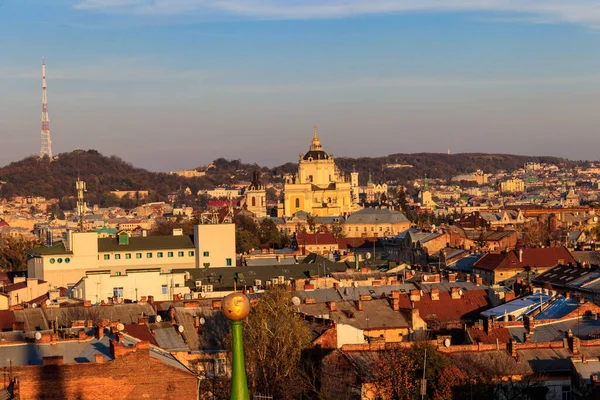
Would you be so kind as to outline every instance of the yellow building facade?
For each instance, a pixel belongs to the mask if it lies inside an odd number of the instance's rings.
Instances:
[[[287,176],[285,182],[283,190],[283,202],[278,209],[278,216],[290,216],[299,210],[318,216],[339,216],[349,214],[361,208],[357,203],[357,199],[353,200],[351,182],[340,172],[335,164],[333,155],[325,152],[317,135],[316,126],[309,152],[300,155],[299,160],[298,172],[292,176]]]

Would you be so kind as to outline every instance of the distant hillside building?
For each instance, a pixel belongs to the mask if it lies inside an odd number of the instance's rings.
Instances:
[[[478,170],[471,174],[465,174],[456,176],[451,179],[452,181],[457,182],[463,181],[470,182],[475,182],[479,185],[483,185],[488,183],[489,178],[492,174],[487,174],[480,170]]]
[[[314,134],[309,151],[305,155],[300,155],[298,171],[295,175],[286,177],[283,191],[284,195],[283,203],[278,209],[278,216],[290,216],[300,210],[318,216],[338,216],[348,214],[360,208],[353,201],[351,184],[338,169],[334,162],[333,154],[324,152],[315,127]],[[357,180],[358,174],[352,176]]]
[[[500,192],[505,193],[521,193],[525,191],[525,188],[523,180],[519,179],[509,179],[511,180],[504,181],[500,183]]]

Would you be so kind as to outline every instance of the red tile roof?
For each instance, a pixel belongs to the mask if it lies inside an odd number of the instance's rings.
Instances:
[[[469,334],[474,342],[475,343],[491,344],[495,344],[497,338],[499,343],[508,343],[512,337],[510,331],[506,328],[496,328],[487,333],[482,329],[474,328],[469,329]]]
[[[563,247],[549,247],[547,248],[526,248],[519,250],[515,250],[505,253],[497,254],[489,253],[473,264],[473,268],[491,271],[499,269],[515,269],[528,267],[535,268],[549,268],[560,264],[577,263],[567,249]],[[522,261],[519,260],[519,251],[522,251]]]
[[[134,337],[143,341],[147,341],[153,345],[158,346],[158,344],[156,340],[152,334],[149,330],[147,324],[125,324],[124,333]]]
[[[452,300],[450,292],[439,291],[439,300],[432,300],[430,293],[424,293],[420,300],[414,302],[414,308],[418,309],[420,318],[428,322],[448,323],[477,318],[480,312],[490,307],[491,303],[486,290],[464,290],[461,298]],[[400,295],[400,309],[412,309],[411,302],[408,295]]]

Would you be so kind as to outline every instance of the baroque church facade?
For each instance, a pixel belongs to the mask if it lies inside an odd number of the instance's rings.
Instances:
[[[353,172],[351,182],[335,165],[333,154],[325,153],[317,134],[315,125],[313,138],[308,153],[300,154],[297,174],[286,176],[283,191],[283,202],[278,205],[278,216],[291,216],[300,210],[316,216],[340,216],[347,215],[360,209],[355,192],[357,188],[351,185],[358,185],[358,173]]]

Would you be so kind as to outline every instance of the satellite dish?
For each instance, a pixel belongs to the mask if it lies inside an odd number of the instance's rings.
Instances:
[[[296,296],[295,295],[292,299],[292,301],[293,305],[298,306],[301,304],[301,300]]]
[[[446,347],[450,347],[451,343],[451,340],[448,338],[447,337],[444,341],[444,346]]]
[[[183,333],[184,329],[183,325],[179,325],[178,328],[177,327],[179,333]]]
[[[32,306],[32,308],[36,308],[37,307],[37,303],[33,303]]]
[[[155,319],[156,322],[159,323],[163,320],[162,319],[160,315],[157,315]]]
[[[34,334],[35,340],[41,340],[42,336],[43,335],[39,332],[35,332],[35,336]]]
[[[120,323],[118,323],[117,326],[117,330],[119,331],[123,331],[125,327],[124,328],[124,324]]]
[[[365,255],[365,259],[369,260],[369,258],[370,260],[372,256],[370,252],[367,252]]]
[[[206,321],[204,317],[201,317],[199,321],[201,325],[205,324]]]
[[[45,302],[46,306],[48,306],[52,303],[51,302],[48,298]]]

